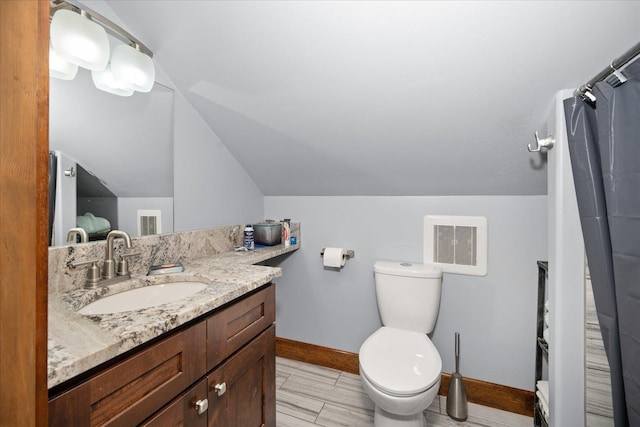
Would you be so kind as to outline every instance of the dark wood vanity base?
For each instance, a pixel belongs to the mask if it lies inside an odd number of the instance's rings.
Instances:
[[[49,400],[49,426],[172,426],[177,425],[200,426],[218,426],[275,427],[275,299],[275,285],[269,284],[193,322],[186,328],[165,335],[161,339],[94,373],[81,383],[71,385]]]

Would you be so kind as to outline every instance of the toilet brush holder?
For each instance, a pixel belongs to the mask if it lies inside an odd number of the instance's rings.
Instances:
[[[453,419],[457,421],[465,421],[468,416],[468,406],[466,392],[463,379],[459,371],[459,333],[455,332],[455,371],[452,375],[450,380],[447,398],[447,414]]]

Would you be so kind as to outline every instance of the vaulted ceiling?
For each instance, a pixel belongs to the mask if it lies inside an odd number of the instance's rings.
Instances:
[[[256,182],[265,195],[521,195],[546,194],[546,172],[542,156],[526,152],[536,130],[542,131],[554,93],[583,84],[640,39],[640,2],[634,1],[146,1],[106,1],[131,32],[155,52],[154,59]]]

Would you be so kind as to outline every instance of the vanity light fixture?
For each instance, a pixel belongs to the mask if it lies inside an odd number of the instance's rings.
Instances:
[[[92,79],[96,88],[112,94],[125,97],[130,96],[134,93],[134,89],[127,87],[123,82],[116,79],[113,74],[111,64],[109,64],[105,70],[99,71],[91,71]]]
[[[72,80],[76,77],[78,70],[78,66],[67,61],[57,54],[50,44],[49,55],[49,63],[50,75],[59,79],[66,80]]]
[[[133,91],[150,92],[155,81],[155,69],[152,59],[153,53],[144,45],[129,33],[106,18],[74,0],[50,0],[51,12],[50,76],[67,80],[74,79],[78,66],[91,70],[94,83],[98,89],[120,96],[131,96]],[[126,44],[117,45],[110,56],[111,51],[106,31]],[[67,61],[68,65],[58,60]],[[76,66],[75,72],[72,65]]]
[[[139,46],[132,47],[127,45],[118,45],[114,50],[111,61],[111,68],[115,79],[121,82],[126,86],[134,90],[142,92],[148,92],[152,89],[155,78],[155,69],[151,58],[139,50]]]
[[[56,53],[69,62],[90,70],[101,70],[105,68],[109,59],[109,42],[105,29],[89,18],[86,13],[79,14],[66,8],[55,12],[51,20],[50,28],[51,44]]]

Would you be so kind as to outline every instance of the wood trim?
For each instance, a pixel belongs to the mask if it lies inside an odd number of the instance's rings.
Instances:
[[[0,124],[0,400],[0,425],[25,426],[47,426],[47,300],[48,168],[48,119],[49,80],[48,69],[49,26],[49,1],[0,1]]]
[[[534,392],[488,382],[471,378],[463,377],[467,398],[469,402],[526,416],[533,417],[534,399]],[[447,395],[451,374],[443,373],[441,379],[441,384],[439,394],[445,396]]]
[[[532,417],[533,413],[533,392],[474,379],[470,378],[464,378],[465,389],[467,396],[468,402]],[[358,375],[359,369],[358,354],[283,338],[276,337],[276,356],[318,365]],[[440,394],[446,397],[451,375],[443,372],[441,379]]]
[[[276,356],[304,362],[326,367],[358,375],[359,373],[359,365],[358,354],[302,342],[297,341],[284,338],[276,337]]]

